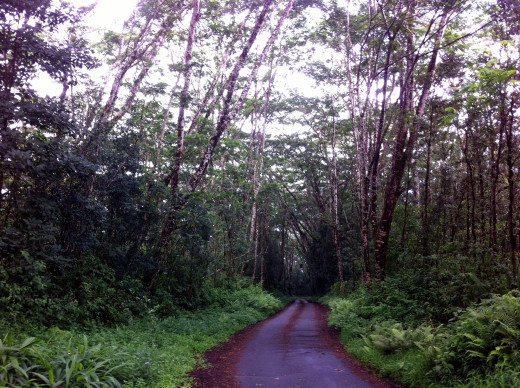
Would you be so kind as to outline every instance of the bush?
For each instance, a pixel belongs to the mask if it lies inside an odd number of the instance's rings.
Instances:
[[[473,376],[468,380],[460,383],[455,387],[460,388],[505,388],[520,387],[520,370],[502,369],[499,368],[490,373],[486,375],[482,375],[478,374]]]
[[[98,344],[94,346],[90,346],[86,336],[83,336],[83,341],[74,345],[69,339],[69,346],[61,356],[49,362],[45,357],[40,357],[40,365],[44,368],[44,372],[35,374],[40,380],[42,386],[57,387],[121,387],[120,383],[113,375],[114,371],[125,365],[115,363],[115,353],[114,349]]]
[[[0,386],[4,387],[20,387],[29,385],[35,372],[35,363],[38,357],[35,347],[36,338],[32,337],[26,338],[22,343],[16,344],[12,334],[7,334],[0,343]]]
[[[390,353],[401,350],[407,350],[415,347],[421,350],[427,349],[435,344],[435,335],[431,326],[423,325],[416,328],[404,329],[401,323],[393,323],[386,321],[375,326],[371,334],[363,337],[368,346],[376,348],[381,350],[385,353]]]

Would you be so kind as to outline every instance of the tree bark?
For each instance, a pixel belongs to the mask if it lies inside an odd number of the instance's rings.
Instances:
[[[199,117],[203,110],[207,110],[204,119],[208,119],[216,104],[220,99],[226,89],[226,85],[223,85],[218,91],[217,95],[212,100],[211,97],[217,86],[220,77],[226,65],[234,44],[236,43],[237,39],[233,40],[224,54],[215,76],[210,86],[206,92],[205,96],[196,113],[188,130],[188,134],[194,133],[200,123]],[[251,7],[245,17],[240,26],[240,30],[244,28],[252,12],[252,7]]]
[[[341,253],[341,248],[339,238],[339,229],[340,227],[338,209],[339,206],[338,201],[338,186],[337,167],[336,144],[336,135],[335,124],[334,126],[332,136],[332,179],[331,183],[332,189],[332,199],[333,221],[333,236],[338,270],[340,285],[340,291],[343,295],[345,292],[343,266],[343,259]]]
[[[433,124],[433,108],[431,108],[429,128],[427,138],[427,143],[426,168],[424,182],[424,189],[422,205],[422,253],[425,257],[430,255],[430,226],[429,217],[430,195],[430,184],[431,162],[431,151]]]
[[[171,28],[171,22],[175,16],[182,12],[187,8],[185,0],[177,2],[170,6],[169,14],[149,41],[146,40],[151,35],[154,22],[160,14],[161,8],[166,0],[157,0],[152,12],[148,13],[146,20],[131,44],[129,44],[124,48],[125,43],[124,34],[122,34],[120,43],[117,67],[108,97],[102,108],[99,116],[93,127],[85,146],[85,150],[90,147],[94,147],[94,161],[97,157],[99,142],[102,134],[109,132],[116,122],[126,113],[140,88],[142,81],[153,64],[153,60],[162,46],[166,39],[166,35]],[[114,111],[121,87],[124,79],[129,70],[143,61],[145,61],[142,71],[134,81],[129,96],[122,108],[122,112],[112,119],[111,118]],[[135,17],[135,13],[125,24],[125,27]]]
[[[517,254],[517,237],[515,232],[516,228],[515,207],[516,197],[515,184],[516,178],[515,169],[515,158],[514,154],[515,150],[514,137],[514,99],[511,99],[510,105],[506,113],[505,108],[501,112],[501,121],[505,129],[506,146],[507,150],[506,157],[507,172],[508,192],[508,204],[507,223],[509,238],[510,259],[513,276],[513,282],[518,282],[518,268],[519,266]]]
[[[489,246],[494,253],[497,253],[497,201],[498,181],[500,174],[500,167],[502,152],[504,127],[501,124],[499,130],[498,146],[497,147],[496,140],[493,135],[490,135],[490,140],[491,172],[490,202],[490,212],[489,216],[490,232],[490,237]]]
[[[276,75],[272,62],[270,66],[271,75],[268,84],[264,102],[261,108],[260,115],[263,119],[262,131],[259,135],[257,142],[256,152],[254,157],[250,158],[253,165],[253,199],[252,197],[253,202],[251,215],[250,244],[252,244],[253,238],[253,234],[258,227],[257,225],[258,197],[261,184],[260,179],[263,172],[263,153],[265,145],[265,140],[268,118],[268,110],[272,86]],[[256,250],[255,252],[255,261],[256,259]]]
[[[178,145],[177,152],[172,169],[171,192],[171,201],[166,223],[163,228],[158,246],[158,269],[151,284],[152,287],[162,270],[162,266],[169,251],[171,236],[176,227],[176,213],[184,207],[191,193],[195,191],[200,183],[212,159],[215,149],[222,134],[228,127],[240,109],[247,95],[251,83],[271,46],[274,42],[293,4],[293,0],[290,0],[274,31],[265,46],[261,56],[257,60],[239,99],[232,108],[231,103],[240,71],[244,65],[250,49],[255,41],[260,30],[264,24],[269,9],[274,0],[264,0],[264,4],[250,36],[225,84],[227,85],[227,92],[222,111],[220,115],[214,135],[210,139],[196,171],[187,184],[188,193],[181,198],[178,193],[178,187],[184,134],[178,130]],[[181,96],[181,104],[186,101]]]

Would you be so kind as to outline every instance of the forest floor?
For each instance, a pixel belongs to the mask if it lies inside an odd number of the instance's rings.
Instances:
[[[339,340],[338,331],[328,326],[326,320],[328,308],[322,305],[304,300],[296,300],[270,318],[241,330],[231,337],[229,341],[221,344],[209,350],[203,355],[205,363],[190,373],[195,382],[195,387],[233,388],[238,387],[296,387],[300,388],[321,386],[329,388],[338,387],[367,388],[397,388],[395,384],[379,378],[346,353]]]

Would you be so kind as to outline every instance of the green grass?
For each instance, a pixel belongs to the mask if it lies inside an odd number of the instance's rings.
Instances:
[[[61,330],[57,328],[37,329],[32,328],[16,329],[15,338],[21,340],[28,336],[33,336],[38,338],[30,352],[41,355],[24,360],[28,367],[44,377],[29,373],[27,381],[30,387],[30,377],[38,381],[37,386],[53,386],[49,383],[45,383],[44,378],[49,379],[49,370],[53,378],[74,366],[79,374],[88,364],[92,370],[98,367],[107,381],[109,375],[124,387],[190,387],[190,381],[187,375],[197,365],[197,356],[220,342],[225,341],[235,332],[249,325],[266,318],[284,306],[280,301],[257,287],[249,287],[235,291],[223,291],[218,300],[209,306],[193,311],[179,311],[176,315],[163,319],[157,319],[153,315],[146,319],[137,320],[127,325],[110,328],[98,325],[85,330]],[[58,386],[83,387],[89,386],[84,378],[78,378],[78,374],[71,385],[54,385]],[[84,361],[81,367],[77,361],[80,357],[91,360],[90,364]],[[13,328],[4,323],[1,327],[4,332]]]

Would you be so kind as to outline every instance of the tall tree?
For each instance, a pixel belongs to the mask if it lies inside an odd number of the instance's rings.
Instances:
[[[232,99],[235,91],[239,74],[247,59],[251,48],[265,22],[273,1],[265,0],[249,37],[239,57],[225,83],[226,94],[223,102],[223,106],[216,124],[215,132],[210,139],[201,159],[198,167],[187,183],[188,195],[183,198],[179,199],[178,194],[178,181],[171,187],[170,204],[166,222],[162,230],[160,240],[158,244],[158,252],[157,256],[158,270],[153,279],[157,279],[168,253],[171,241],[171,236],[176,226],[176,217],[178,212],[185,204],[189,197],[198,187],[211,161],[220,138],[237,114],[241,107],[248,93],[251,84],[270,49],[277,37],[286,18],[293,4],[293,0],[289,0],[283,13],[280,17],[276,27],[271,33],[262,52],[256,61],[237,101],[233,103]],[[180,161],[173,164],[172,175],[178,174],[180,167]],[[153,280],[151,284],[153,286],[156,280]]]

